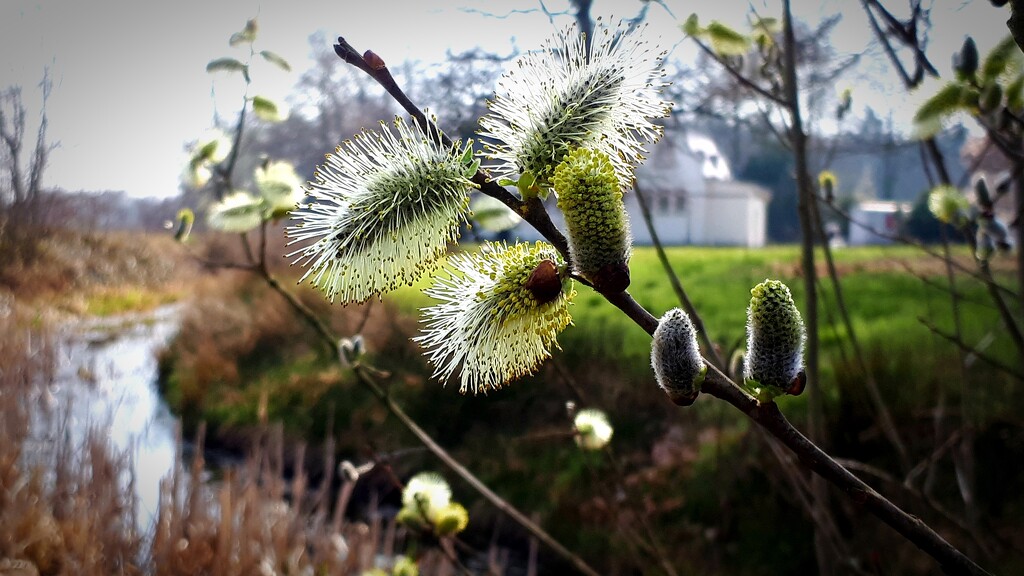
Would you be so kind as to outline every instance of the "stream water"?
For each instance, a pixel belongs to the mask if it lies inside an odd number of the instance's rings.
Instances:
[[[53,382],[44,393],[45,404],[50,406],[32,420],[32,437],[46,446],[55,446],[59,434],[73,446],[81,445],[91,429],[107,440],[114,450],[131,454],[136,494],[139,503],[138,518],[141,527],[149,526],[158,508],[160,481],[171,472],[176,461],[178,421],[168,410],[157,389],[157,353],[175,333],[178,327],[179,306],[169,305],[144,314],[90,319],[66,324],[56,334],[55,342],[57,369]]]

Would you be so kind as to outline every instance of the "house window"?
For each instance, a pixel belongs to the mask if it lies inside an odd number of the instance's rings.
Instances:
[[[670,202],[670,198],[669,194],[659,195],[658,202],[658,211],[662,213],[667,213],[669,210]]]
[[[675,212],[680,214],[685,212],[686,208],[686,199],[685,195],[680,195],[676,197],[675,206]]]

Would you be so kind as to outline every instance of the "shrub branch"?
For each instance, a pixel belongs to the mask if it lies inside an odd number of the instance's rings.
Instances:
[[[990,574],[944,539],[920,519],[905,512],[847,470],[796,429],[785,417],[774,402],[760,403],[741,389],[709,360],[709,369],[701,391],[727,402],[771,433],[796,455],[805,466],[839,489],[856,504],[873,514],[937,561],[947,574],[985,575]],[[481,186],[482,191],[499,199],[513,207],[550,242],[566,255],[564,236],[553,226],[539,199],[532,204],[519,201],[502,187],[492,183],[484,172],[478,172],[472,179]],[[374,68],[340,37],[334,50],[342,59],[366,73],[379,83],[412,115],[420,119],[425,129],[428,125],[421,111],[402,93],[385,67]],[[602,293],[603,297],[626,314],[637,325],[652,336],[659,321],[626,291],[617,293]],[[459,468],[452,467],[454,471],[461,474]]]

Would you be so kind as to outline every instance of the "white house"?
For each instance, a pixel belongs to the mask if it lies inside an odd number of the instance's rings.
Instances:
[[[710,138],[678,129],[666,131],[665,138],[649,148],[648,160],[636,171],[637,188],[646,199],[659,240],[665,245],[720,245],[759,247],[766,243],[766,213],[770,193],[758,185],[733,180],[729,165]],[[644,245],[651,243],[651,236],[642,216],[636,193],[628,190],[624,198],[635,244]],[[538,235],[528,224],[523,223],[514,232],[524,240],[539,239]],[[549,211],[553,221],[560,229],[565,230],[564,221],[553,200],[549,198]]]
[[[912,207],[909,203],[902,202],[873,200],[859,203],[850,210],[851,223],[849,227],[848,240],[849,245],[891,244],[894,237],[900,233],[900,224],[910,212]]]

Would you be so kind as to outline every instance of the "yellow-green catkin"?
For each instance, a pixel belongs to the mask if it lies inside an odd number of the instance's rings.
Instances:
[[[697,398],[706,373],[707,367],[700,354],[696,336],[696,331],[688,315],[682,309],[674,308],[665,313],[660,320],[652,341],[651,362],[658,384],[674,403],[681,406],[692,405]]]
[[[469,519],[467,510],[460,503],[450,503],[439,511],[433,521],[434,529],[435,533],[439,536],[453,536],[463,531],[467,527]]]
[[[787,286],[780,281],[767,279],[751,290],[751,298],[748,310],[747,335],[747,351],[744,361],[744,384],[760,401],[769,401],[776,396],[789,392],[802,390],[803,349],[805,338],[804,324]]]
[[[620,181],[608,156],[604,152],[580,147],[566,155],[561,163],[555,168],[553,180],[554,189],[558,197],[558,207],[563,213],[568,227],[570,253],[574,270],[593,284],[596,290],[603,293],[616,293],[626,289],[630,282],[628,265],[632,241]]]

